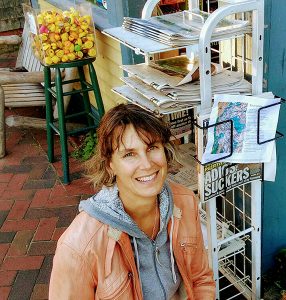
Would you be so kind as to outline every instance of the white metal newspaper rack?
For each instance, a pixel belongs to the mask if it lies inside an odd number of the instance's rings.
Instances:
[[[202,204],[201,217],[202,223],[207,232],[207,244],[210,263],[213,268],[217,291],[216,298],[221,300],[232,299],[260,299],[261,241],[260,233],[261,223],[261,181],[256,181],[233,189],[218,198],[213,198]],[[200,116],[207,115],[211,110],[212,98],[210,65],[211,67],[211,37],[218,23],[224,18],[233,14],[250,12],[252,23],[252,58],[250,63],[252,68],[252,95],[262,94],[263,54],[264,10],[264,0],[221,0],[231,3],[217,9],[208,17],[201,30],[198,47],[199,51],[200,88],[201,103],[200,110],[196,112]],[[166,45],[155,42],[149,43],[145,37],[135,36],[121,28],[114,28],[103,32],[148,58],[148,55],[173,49]],[[159,0],[148,0],[143,8],[142,18],[149,18]],[[199,158],[203,151],[203,137],[198,134],[197,145]],[[197,0],[189,0],[189,8],[195,8],[199,7]],[[200,174],[204,173],[201,166]]]

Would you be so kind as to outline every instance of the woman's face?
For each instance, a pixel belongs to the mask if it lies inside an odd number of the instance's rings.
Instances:
[[[120,197],[124,204],[125,200],[130,203],[130,201],[135,204],[135,201],[153,201],[160,192],[167,175],[167,162],[164,148],[161,142],[156,142],[150,145],[145,144],[139,136],[133,126],[134,125],[127,125],[122,137],[122,141],[112,155],[110,165],[110,167],[116,177]]]

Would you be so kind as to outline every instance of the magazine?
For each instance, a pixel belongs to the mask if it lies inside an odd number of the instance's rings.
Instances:
[[[260,133],[260,141],[264,141],[275,138],[276,130],[279,116],[280,102],[280,98],[267,98],[255,96],[231,95],[224,94],[214,96],[214,102],[210,117],[210,124],[214,124],[223,121],[228,120],[232,121],[209,127],[208,132],[208,141],[202,158],[203,164],[218,159],[222,161],[234,163],[251,163],[270,162],[275,142],[273,141],[262,144],[258,144],[258,133]],[[263,107],[274,104],[279,104],[261,110],[259,121],[260,123],[258,128],[258,111]],[[231,133],[231,122],[234,125]],[[231,157],[225,157],[233,152]],[[233,137],[231,141],[231,134]]]
[[[262,164],[233,164],[221,162],[214,162],[204,166],[204,174],[203,197],[204,201],[208,200],[219,195],[224,194],[228,191],[234,188],[249,182],[257,180],[262,180]]]
[[[153,17],[145,19],[125,17],[122,25],[125,29],[165,44],[169,45],[173,47],[186,45],[196,43],[199,39],[200,31],[209,15],[210,14],[197,10],[187,11]],[[226,34],[241,34],[250,31],[250,25],[248,21],[223,19],[219,22],[213,33],[213,37],[220,38]]]

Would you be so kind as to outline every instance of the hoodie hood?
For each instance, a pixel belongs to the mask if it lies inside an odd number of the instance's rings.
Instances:
[[[134,221],[126,212],[120,199],[117,184],[111,187],[104,187],[95,195],[91,197],[86,200],[81,201],[79,205],[79,211],[84,211],[90,215],[98,220],[119,230],[125,232],[129,235],[136,238],[148,238],[146,234],[142,231]],[[167,183],[165,183],[158,197],[159,202],[160,216],[160,231],[167,226],[167,224],[172,214],[173,205],[173,201],[171,192],[169,187]]]

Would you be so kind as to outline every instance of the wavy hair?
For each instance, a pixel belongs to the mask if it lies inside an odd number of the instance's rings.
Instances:
[[[171,136],[171,132],[167,124],[163,120],[133,104],[119,104],[108,111],[103,117],[100,122],[97,132],[98,141],[94,155],[86,164],[86,175],[93,184],[96,189],[100,188],[103,186],[112,186],[115,182],[116,179],[113,175],[109,167],[112,155],[122,142],[124,132],[127,125],[132,125],[141,139],[148,145],[158,141],[162,143],[164,147],[166,158],[169,165],[176,157],[175,145],[170,140]]]

